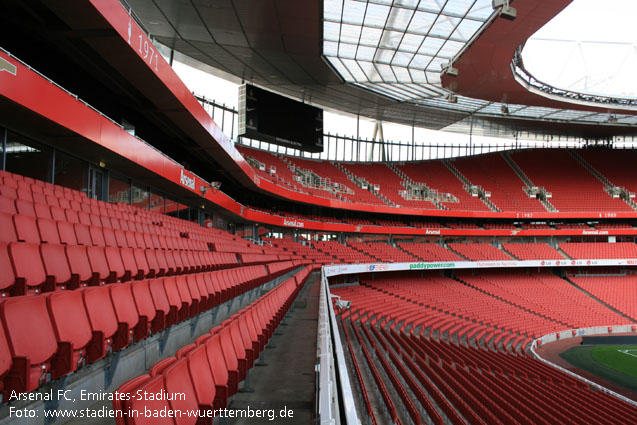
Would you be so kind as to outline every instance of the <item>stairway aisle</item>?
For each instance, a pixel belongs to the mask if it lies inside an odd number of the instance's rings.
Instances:
[[[280,410],[286,408],[293,411],[293,418],[278,418],[271,422],[266,419],[245,418],[227,419],[227,425],[251,425],[259,423],[276,423],[280,422],[291,425],[305,425],[313,423],[315,391],[315,369],[317,347],[316,340],[318,321],[320,274],[315,272],[310,277],[284,320],[287,326],[281,326],[273,336],[268,347],[264,352],[264,359],[267,366],[253,368],[250,372],[251,387],[255,392],[241,392],[235,395],[229,404],[228,409],[263,409],[274,409],[278,415]]]

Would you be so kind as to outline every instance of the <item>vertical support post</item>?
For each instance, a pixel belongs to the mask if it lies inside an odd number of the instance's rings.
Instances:
[[[7,133],[8,133],[6,128],[2,127],[0,127],[0,137],[2,148],[1,166],[0,169],[4,171],[6,170],[6,155]]]

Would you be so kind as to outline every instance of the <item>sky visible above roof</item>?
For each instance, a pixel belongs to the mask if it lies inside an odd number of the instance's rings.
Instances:
[[[637,17],[637,0],[575,0],[561,13],[543,27],[527,41],[522,54],[526,70],[537,79],[554,87],[576,92],[620,98],[637,98]]]

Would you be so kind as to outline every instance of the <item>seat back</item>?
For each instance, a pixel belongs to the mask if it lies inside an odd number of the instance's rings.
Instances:
[[[139,317],[133,296],[130,283],[124,283],[122,284],[118,284],[108,285],[114,310],[119,323],[128,325],[129,329],[133,329],[137,324],[139,320]]]
[[[70,342],[75,350],[85,347],[89,342],[92,336],[91,328],[84,304],[81,290],[79,291],[58,291],[47,295],[47,305],[55,333],[58,342]]]
[[[118,327],[117,317],[110,298],[109,287],[106,286],[102,287],[91,287],[82,290],[84,303],[91,328],[93,332],[102,332],[105,338],[111,338],[116,332]]]
[[[186,359],[180,359],[166,369],[163,373],[165,380],[165,387],[168,394],[180,394],[180,397],[174,397],[169,402],[172,410],[178,412],[175,416],[175,421],[177,425],[193,425],[197,423],[197,416],[188,414],[189,411],[198,411],[199,407],[197,401],[196,393],[192,383],[188,369],[188,364]]]
[[[27,289],[33,289],[42,285],[46,281],[46,276],[37,244],[21,242],[15,242],[8,245],[8,250],[16,279],[23,279]]]
[[[125,402],[125,411],[135,411],[144,412],[146,409],[157,412],[170,410],[171,408],[165,398],[167,397],[155,397],[151,400],[147,400],[143,397],[131,397],[131,399]],[[143,415],[136,416],[132,415],[127,418],[127,425],[176,425],[175,420],[167,415],[163,417],[153,417],[151,413],[150,417]],[[163,375],[158,375],[141,384],[137,389],[137,391],[155,394],[166,392]]]
[[[6,242],[0,242],[0,270],[2,270],[2,273],[0,273],[0,291],[6,291],[10,290],[13,285],[15,281],[15,277],[8,250],[8,246]]]
[[[215,398],[215,383],[206,352],[206,346],[198,346],[188,353],[187,358],[189,374],[196,394],[199,405],[211,406]]]
[[[139,386],[150,380],[151,376],[148,374],[144,374],[127,381],[117,388],[116,393],[123,394],[133,394]],[[127,425],[123,414],[125,407],[125,400],[131,396],[117,396],[113,398],[112,404],[114,412],[121,412],[116,414],[115,419],[115,425]]]

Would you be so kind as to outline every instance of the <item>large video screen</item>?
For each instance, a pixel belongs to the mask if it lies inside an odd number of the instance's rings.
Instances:
[[[239,135],[254,139],[315,153],[323,151],[323,113],[322,109],[300,102],[285,97],[249,84],[243,84],[239,90]]]

